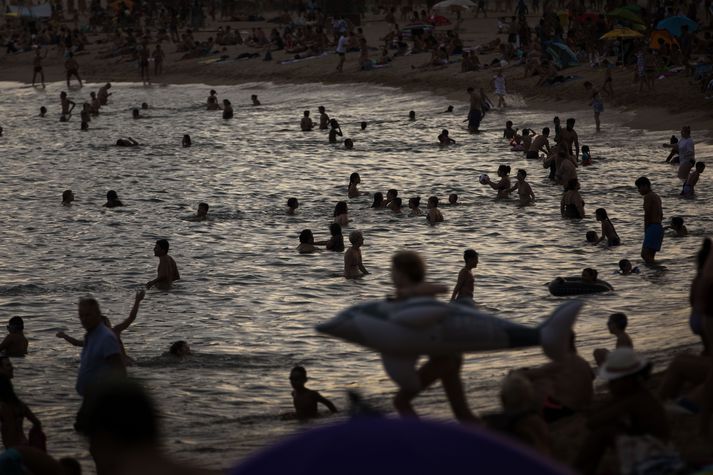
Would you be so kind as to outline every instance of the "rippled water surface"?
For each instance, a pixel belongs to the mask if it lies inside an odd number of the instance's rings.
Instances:
[[[614,345],[605,325],[609,312],[626,311],[636,346],[661,360],[673,348],[695,342],[687,327],[687,289],[694,270],[692,258],[703,235],[713,229],[708,175],[704,173],[696,200],[681,200],[675,170],[662,163],[666,153],[660,145],[682,124],[671,124],[671,132],[638,131],[612,125],[618,114],[604,112],[604,133],[595,134],[590,110],[577,113],[580,140],[602,159],[579,171],[588,217],[580,223],[559,218],[559,191],[550,184],[540,163],[511,152],[501,138],[504,121],[511,118],[519,128],[550,126],[553,112],[516,108],[487,115],[482,135],[469,136],[464,129],[466,103],[456,103],[456,115],[441,113],[449,103],[442,97],[367,86],[296,86],[256,84],[216,87],[220,98],[230,98],[237,110],[231,122],[203,109],[209,87],[200,85],[145,88],[128,84],[114,84],[112,100],[86,133],[79,130],[78,112],[69,123],[58,123],[59,83],[44,91],[6,83],[0,86],[0,115],[5,132],[0,139],[0,193],[4,206],[0,256],[0,319],[22,315],[31,344],[29,357],[15,360],[17,391],[45,423],[51,452],[88,459],[83,441],[70,429],[80,402],[73,389],[80,351],[53,336],[59,329],[81,338],[76,299],[89,292],[99,299],[104,313],[116,322],[128,315],[135,289],[155,276],[154,239],[167,237],[183,278],[171,293],[150,290],[135,324],[123,336],[128,353],[139,362],[130,372],[143,380],[155,394],[163,411],[168,449],[188,459],[226,466],[273,440],[301,427],[281,417],[292,409],[288,373],[295,363],[307,366],[312,387],[346,408],[345,388],[360,390],[371,404],[389,410],[394,387],[385,376],[376,353],[317,335],[312,327],[348,304],[389,293],[389,257],[400,248],[419,250],[427,259],[431,280],[454,285],[464,247],[480,251],[475,300],[483,307],[525,324],[536,324],[562,300],[549,295],[544,284],[557,275],[574,275],[592,266],[617,289],[613,294],[588,297],[577,327],[582,353],[588,357],[594,347]],[[345,198],[348,178],[352,171],[360,172],[364,192],[398,188],[402,197],[459,194],[461,205],[443,208],[445,223],[432,228],[422,219],[369,210],[370,197],[349,200],[352,225],[365,233],[364,262],[372,274],[357,283],[342,279],[342,255],[329,252],[306,256],[295,253],[299,231],[311,227],[318,240],[327,238],[334,203]],[[666,236],[658,267],[627,278],[613,274],[621,257],[638,262],[642,232],[642,201],[632,183],[645,172],[663,198],[665,216],[683,215],[693,236],[679,239]],[[479,411],[496,408],[497,383],[509,368],[543,362],[538,349],[524,351],[468,355],[463,373],[470,402]],[[494,201],[494,192],[476,181],[481,172],[494,176],[500,163],[526,169],[538,203],[522,209],[512,201]],[[356,144],[352,152],[328,144],[324,132],[301,133],[298,126],[303,110],[325,105]],[[613,250],[584,245],[584,232],[599,229],[592,216],[595,208],[606,207],[624,244]],[[451,418],[440,388],[433,388],[415,402],[419,412],[438,418]],[[197,355],[178,364],[161,357],[173,340],[187,339]],[[210,203],[212,221],[201,223],[187,221],[201,200]],[[126,207],[109,210],[101,207],[107,190],[117,190]],[[458,144],[445,150],[434,144],[441,129],[447,127]],[[130,108],[145,101],[151,105],[147,119],[131,120]],[[111,146],[118,137],[129,135],[143,144],[135,150]],[[300,199],[299,215],[286,217],[283,205],[290,195]],[[60,206],[62,190],[72,188],[78,200],[70,209]],[[69,92],[78,104],[97,84]],[[183,133],[191,133],[194,145],[190,150],[179,147]],[[699,143],[696,155],[705,161],[713,151]],[[259,94],[262,107],[248,107],[250,94]],[[41,104],[51,110],[45,119],[36,116]],[[409,109],[417,111],[417,122],[405,121]],[[366,131],[358,130],[361,120],[370,121]]]

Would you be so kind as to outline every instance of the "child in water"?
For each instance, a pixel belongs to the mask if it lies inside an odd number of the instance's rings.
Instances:
[[[410,198],[408,204],[410,210],[409,215],[409,217],[420,216],[424,213],[422,211],[420,208],[420,197],[416,196],[418,197]]]
[[[623,313],[614,313],[609,316],[607,326],[610,333],[616,337],[616,344],[615,348],[619,348],[624,347],[633,348],[633,343],[630,337],[625,331],[628,324],[627,316]],[[606,360],[609,354],[609,350],[603,349],[596,349],[593,353],[594,358],[598,366],[602,366]]]
[[[640,274],[640,269],[637,267],[633,267],[632,263],[627,259],[623,259],[619,261],[619,273],[622,275]]]
[[[448,199],[450,207],[451,206],[454,206],[458,205],[458,195],[454,193],[450,194],[449,195]]]
[[[367,192],[361,192],[358,190],[358,186],[361,182],[361,179],[359,173],[355,172],[350,175],[348,189],[348,198],[355,198],[359,196],[366,195],[370,194]]]
[[[317,252],[317,247],[316,249],[312,231],[309,229],[305,229],[300,233],[299,238],[300,243],[297,249],[300,254],[307,254]]]
[[[613,225],[608,217],[606,210],[602,208],[598,208],[595,212],[596,219],[601,222],[602,229],[602,233],[600,238],[598,239],[597,244],[605,239],[607,240],[607,247],[619,246],[621,243],[620,239],[615,230]]]
[[[330,126],[329,137],[329,143],[337,143],[337,136],[343,136],[340,126],[335,118],[329,121]]]
[[[584,270],[583,268],[581,279],[583,283],[591,284],[596,283],[598,277],[598,273],[595,269],[589,268],[585,268]]]
[[[344,252],[345,248],[341,225],[336,223],[332,223],[329,228],[331,236],[329,240],[320,242],[316,242],[315,245],[324,245],[328,251],[339,252]]]
[[[586,234],[586,241],[591,244],[595,245],[599,242],[599,238],[596,232],[597,231],[588,231]]]
[[[438,137],[439,145],[444,146],[455,144],[456,142],[455,140],[449,137],[449,132],[447,129],[443,129],[441,133]]]
[[[516,178],[517,180],[513,187],[510,190],[510,192],[517,190],[521,206],[522,205],[526,205],[535,202],[535,196],[532,190],[530,185],[525,180],[527,173],[525,170],[521,169],[517,173]]]
[[[430,356],[428,361],[417,371],[417,381],[408,381],[410,387],[404,387],[403,383],[407,382],[405,377],[399,381],[394,380],[400,387],[398,392],[394,399],[394,406],[401,416],[417,416],[411,402],[417,395],[440,379],[443,386],[454,414],[459,421],[474,422],[478,419],[469,409],[464,392],[460,374],[463,359],[461,354]],[[395,300],[403,300],[414,297],[430,297],[446,292],[446,287],[425,282],[426,267],[424,262],[418,253],[407,251],[403,251],[395,254],[392,259],[391,275],[395,290]]]
[[[289,378],[293,389],[292,393],[293,403],[297,418],[303,420],[318,417],[318,402],[324,405],[333,413],[339,412],[332,402],[320,395],[319,392],[306,388],[305,385],[308,380],[306,370],[303,366],[296,366],[291,370]]]
[[[685,227],[683,218],[679,217],[672,217],[671,220],[670,225],[664,229],[670,229],[674,231],[676,237],[684,237],[688,235],[688,231],[686,225]]]
[[[581,149],[582,157],[582,165],[584,166],[588,166],[592,164],[592,160],[589,146],[588,145],[584,145]]]
[[[509,140],[512,140],[515,135],[516,134],[518,129],[513,129],[513,122],[509,120],[506,122],[506,126],[504,130],[503,137]]]
[[[428,211],[426,217],[427,222],[432,225],[439,223],[444,221],[443,215],[438,208],[438,198],[435,196],[431,196],[428,200],[428,206],[427,204]]]
[[[287,199],[287,215],[295,215],[299,205],[297,198],[292,197]]]
[[[10,319],[7,326],[8,334],[0,344],[0,352],[10,357],[19,357],[27,355],[28,341],[24,334],[24,322],[22,318],[18,316],[15,316]]]

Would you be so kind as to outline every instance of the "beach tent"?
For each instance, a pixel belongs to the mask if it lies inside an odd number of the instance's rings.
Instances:
[[[511,440],[478,427],[419,420],[412,418],[399,419],[362,416],[349,421],[304,431],[249,458],[231,471],[231,475],[285,474],[296,475],[354,475],[443,474],[451,475],[498,474],[566,475],[573,473],[534,451]]]
[[[671,45],[675,44],[678,45],[678,41],[666,30],[657,30],[652,32],[650,38],[649,47],[653,49],[660,49],[659,40],[660,38],[665,43]]]
[[[681,36],[683,26],[688,26],[688,31],[693,32],[698,29],[698,25],[696,22],[685,16],[673,16],[660,21],[655,27],[660,30],[662,29],[666,30],[674,36]]]
[[[575,54],[566,44],[554,41],[548,41],[544,43],[545,47],[545,51],[551,58],[558,69],[562,69],[571,66],[577,65],[578,61]]]
[[[52,6],[48,3],[31,6],[16,6],[8,5],[6,15],[11,16],[27,18],[50,18],[52,15]]]

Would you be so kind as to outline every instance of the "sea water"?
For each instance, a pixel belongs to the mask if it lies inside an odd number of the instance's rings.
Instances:
[[[23,316],[30,345],[28,357],[14,359],[16,390],[43,422],[52,455],[77,457],[90,467],[86,444],[71,428],[80,400],[73,389],[81,351],[55,336],[58,330],[82,338],[76,305],[78,298],[91,293],[114,324],[128,317],[135,291],[155,276],[154,240],[168,238],[182,277],[171,292],[149,291],[135,323],[122,335],[128,354],[138,362],[128,372],[145,383],[159,404],[168,451],[212,467],[226,467],[283,436],[311,427],[290,420],[291,400],[288,373],[295,364],[307,367],[310,386],[347,410],[346,390],[358,390],[369,404],[388,412],[395,388],[384,373],[377,353],[315,333],[314,326],[354,303],[390,294],[390,255],[403,248],[419,251],[427,261],[429,280],[453,286],[462,263],[463,249],[474,248],[481,254],[476,274],[476,301],[481,308],[526,325],[538,325],[563,299],[550,296],[545,285],[555,276],[578,276],[584,267],[594,267],[617,291],[588,297],[576,326],[580,353],[591,361],[592,349],[615,345],[605,326],[610,312],[626,312],[636,348],[663,363],[676,349],[696,343],[688,328],[687,292],[695,267],[693,257],[704,235],[712,230],[710,182],[704,172],[695,199],[682,200],[674,168],[663,163],[667,151],[661,146],[682,124],[671,124],[671,132],[651,132],[622,127],[620,114],[609,110],[602,114],[603,132],[597,135],[589,109],[563,115],[576,117],[580,143],[591,146],[594,165],[578,169],[588,218],[578,222],[560,218],[560,189],[550,183],[540,162],[512,152],[501,134],[506,120],[540,131],[557,112],[515,107],[488,113],[478,136],[466,132],[467,102],[454,103],[455,113],[443,113],[450,101],[436,95],[363,85],[295,85],[251,84],[216,87],[219,99],[230,99],[236,109],[233,121],[204,109],[209,85],[144,86],[114,83],[109,105],[91,122],[89,132],[79,131],[79,109],[97,83],[68,91],[78,105],[69,123],[59,123],[59,83],[44,90],[4,82],[0,87],[0,115],[5,132],[0,139],[2,226],[0,242],[0,320]],[[423,218],[370,210],[371,197],[348,200],[351,222],[343,232],[364,231],[363,259],[370,275],[359,281],[344,280],[342,253],[297,254],[299,231],[312,228],[317,240],[327,240],[335,202],[345,200],[349,174],[361,173],[361,190],[373,192],[396,188],[402,198],[439,196],[446,221],[432,228]],[[639,175],[647,175],[663,200],[665,221],[676,214],[685,218],[691,237],[666,237],[655,268],[642,267],[641,275],[616,276],[617,262],[624,257],[638,265],[643,231],[642,199],[633,184]],[[498,384],[509,369],[544,363],[540,349],[466,355],[463,377],[471,407],[480,412],[496,409]],[[514,200],[495,201],[495,191],[477,182],[483,172],[495,177],[499,164],[526,169],[537,200],[534,206],[519,207]],[[301,132],[298,124],[305,109],[316,119],[320,104],[340,123],[345,136],[355,140],[354,151],[328,144],[325,131]],[[623,243],[613,250],[585,244],[585,232],[601,228],[592,216],[597,207],[605,207]],[[414,401],[418,412],[429,417],[451,419],[443,393],[437,385]],[[187,340],[196,354],[180,362],[163,356],[172,341]],[[115,189],[126,206],[110,210],[102,207],[107,190]],[[210,221],[189,221],[199,202],[210,203]],[[439,148],[436,136],[446,127],[458,145]],[[117,137],[133,136],[142,146],[133,149],[113,146]],[[296,196],[301,204],[296,216],[286,216],[285,201]],[[77,201],[69,208],[60,205],[64,189],[73,189]],[[144,119],[132,120],[130,108],[149,103]],[[697,144],[697,157],[703,161],[713,154],[711,146]],[[180,148],[182,134],[191,134],[193,147]],[[446,206],[449,193],[459,194],[459,206]],[[249,106],[251,94],[258,94],[263,106]],[[50,109],[45,119],[36,116],[42,104]],[[417,121],[407,121],[409,110],[416,111]]]

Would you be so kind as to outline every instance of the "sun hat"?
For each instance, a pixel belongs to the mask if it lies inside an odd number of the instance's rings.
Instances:
[[[650,363],[644,358],[636,354],[632,348],[624,347],[616,349],[609,354],[604,364],[599,371],[599,378],[608,381],[614,380],[635,374],[647,367]]]

